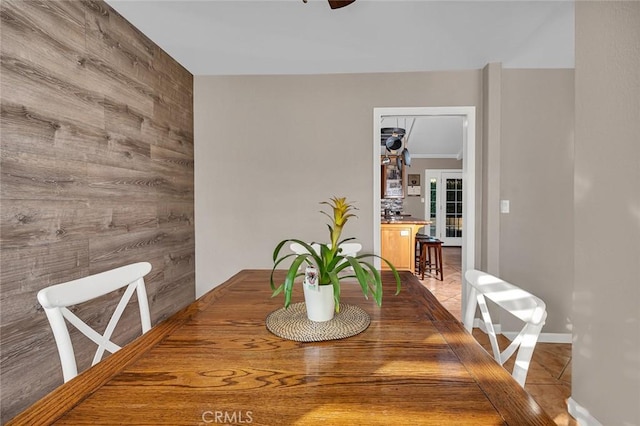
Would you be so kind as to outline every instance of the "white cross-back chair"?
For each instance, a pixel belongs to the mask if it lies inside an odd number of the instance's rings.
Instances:
[[[502,366],[517,350],[515,362],[512,375],[519,384],[524,387],[532,355],[539,336],[547,316],[546,305],[541,299],[518,287],[492,275],[476,270],[468,270],[465,274],[465,278],[469,286],[469,294],[464,322],[468,331],[472,331],[476,308],[479,306],[496,361]],[[488,299],[523,322],[524,326],[517,336],[504,351],[500,351],[493,321],[485,299]]]
[[[356,256],[358,252],[362,249],[362,245],[359,243],[344,243],[338,246],[342,249],[341,254],[344,256]],[[298,243],[290,243],[290,248],[294,253],[299,254],[303,254],[308,253],[305,247]],[[316,243],[312,243],[311,246],[319,255],[320,245]]]
[[[113,353],[121,348],[111,341],[111,336],[118,322],[134,291],[138,292],[137,296],[143,335],[151,328],[150,316],[147,295],[143,278],[151,269],[151,264],[147,262],[140,262],[82,278],[48,287],[39,291],[37,297],[44,309],[52,329],[58,350],[63,372],[64,382],[71,380],[78,374],[74,351],[65,319],[91,340],[96,343],[98,347],[92,362],[92,366],[101,360],[106,350]],[[110,293],[123,287],[127,287],[110,320],[103,334],[98,333],[70,311],[67,307],[83,303]]]
[[[358,252],[362,249],[362,245],[359,243],[344,243],[339,245],[342,250],[340,254],[344,256],[356,256]],[[290,244],[290,248],[294,253],[299,254],[304,254],[308,253],[305,247],[298,243],[294,242]],[[314,250],[319,254],[320,249],[320,245],[316,243],[312,243],[311,245]],[[352,270],[352,268],[350,267],[347,269]],[[328,246],[331,247],[331,245]]]
[[[362,245],[359,243],[344,243],[340,245],[339,246],[341,250],[341,254],[344,256],[356,256],[358,252],[362,249]]]
[[[304,254],[308,253],[308,250],[302,245],[298,243],[294,242],[290,244],[290,249],[295,253],[299,255],[300,254]],[[320,245],[316,243],[309,244],[319,255]]]

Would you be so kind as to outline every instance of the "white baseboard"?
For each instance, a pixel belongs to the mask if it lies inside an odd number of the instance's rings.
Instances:
[[[569,414],[575,418],[579,426],[602,426],[602,424],[594,417],[590,414],[588,410],[580,405],[571,397],[567,401],[568,410]]]
[[[572,334],[568,333],[541,333],[538,339],[538,342],[543,343],[572,343]],[[502,332],[500,324],[494,324],[494,329],[497,334],[502,334],[510,340],[512,340],[516,337],[518,333],[514,332]],[[473,323],[474,328],[479,328],[486,333],[486,328],[483,321],[479,318],[475,318]]]
[[[538,338],[538,343],[572,343],[572,335],[567,333],[541,333]],[[506,336],[510,340],[512,340],[516,337],[518,333],[512,332],[503,332],[502,334]]]
[[[539,341],[547,343],[561,343],[572,344],[573,338],[571,333],[541,333]]]

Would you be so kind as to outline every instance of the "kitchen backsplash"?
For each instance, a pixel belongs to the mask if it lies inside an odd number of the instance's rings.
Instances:
[[[404,207],[403,204],[403,199],[391,199],[385,198],[381,200],[381,215],[385,215],[384,214],[387,209],[395,214],[402,212]]]

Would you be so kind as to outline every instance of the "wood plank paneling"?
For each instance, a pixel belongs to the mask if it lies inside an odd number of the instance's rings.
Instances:
[[[98,199],[111,199],[112,201],[141,202],[150,202],[156,199],[157,192],[164,187],[164,192],[171,192],[170,186],[169,177],[153,171],[140,171],[122,167],[107,166],[99,164],[87,163],[87,183],[88,191]],[[124,193],[130,200],[121,200]]]
[[[98,126],[104,126],[104,96],[90,89],[86,89],[76,83],[83,81],[82,72],[79,79],[68,79],[67,77],[51,73],[42,65],[29,59],[3,55],[1,59],[2,73],[2,100],[22,105],[34,111],[38,111],[54,120],[64,119],[70,121],[86,122]],[[25,92],[22,88],[26,86],[37,87],[37,90]]]
[[[144,120],[142,130],[143,135],[151,144],[178,152],[193,156],[193,132],[158,121],[154,120]]]
[[[152,41],[142,35],[121,16],[110,8],[106,8],[102,2],[85,2],[95,12],[90,15],[86,21],[87,37],[87,50],[96,57],[104,61],[117,64],[119,70],[124,71],[128,75],[134,75],[148,86],[156,86],[156,81],[161,78],[158,71],[154,67],[156,53],[159,49]]]
[[[154,163],[156,165],[161,169],[169,171],[172,170],[179,169],[183,171],[185,175],[193,174],[194,170],[194,160],[192,156],[157,146],[151,146],[151,156]]]
[[[33,246],[47,246],[53,243],[64,241],[82,240],[87,235],[99,233],[104,229],[108,229],[112,222],[112,212],[108,209],[89,209],[85,203],[74,201],[53,201],[44,203],[39,200],[13,200],[1,209],[0,233],[3,249],[18,249]]]
[[[78,69],[78,53],[83,51],[85,46],[85,10],[81,3],[77,2],[62,6],[59,2],[24,2],[20,5],[8,2],[2,8],[2,23],[5,34],[2,35],[3,46],[2,47],[3,55],[25,58],[38,58],[37,62],[53,75],[63,77],[69,73],[76,73]]]
[[[0,160],[0,177],[1,181],[0,196],[3,201],[3,206],[14,205],[8,200],[31,200],[36,199],[53,201],[62,200],[75,200],[86,199],[90,196],[87,178],[87,163],[76,161],[72,161],[45,156],[15,153],[3,150]]]
[[[194,204],[188,200],[184,202],[177,202],[162,204],[158,209],[158,218],[161,227],[168,227],[173,228],[180,226],[192,227],[194,223]]]
[[[0,378],[2,382],[0,422],[4,422],[62,383],[61,369],[51,330],[35,295],[41,288],[137,261],[149,261],[154,268],[146,278],[153,324],[191,302],[195,293],[195,267],[193,185],[193,78],[187,71],[101,0],[3,0],[0,5],[2,23],[0,66],[1,113],[0,170]],[[78,308],[76,313],[99,329],[114,307],[114,300],[107,298]],[[128,307],[113,339],[124,344],[140,333],[135,299]],[[80,367],[89,365],[94,349],[77,333],[71,332]]]

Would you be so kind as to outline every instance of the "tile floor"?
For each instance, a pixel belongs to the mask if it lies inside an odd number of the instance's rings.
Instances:
[[[568,426],[577,426],[576,420],[568,414],[566,403],[571,394],[571,344],[538,343],[534,352],[525,387],[541,406],[555,421],[557,425]],[[456,318],[461,318],[461,251],[459,247],[443,247],[444,280],[442,281],[425,274],[425,279],[421,281]],[[490,344],[487,336],[480,329],[474,329],[473,334],[487,351],[491,352]],[[508,345],[508,340],[501,335],[501,347]],[[504,366],[511,371],[513,360],[509,360]]]

